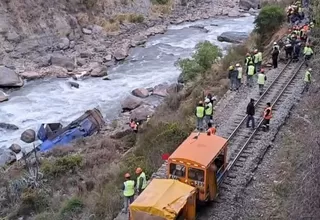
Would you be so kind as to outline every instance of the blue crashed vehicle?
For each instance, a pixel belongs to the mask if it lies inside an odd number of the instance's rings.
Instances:
[[[38,148],[41,152],[43,152],[50,150],[56,146],[65,146],[73,140],[81,137],[85,137],[90,136],[94,134],[100,130],[104,124],[104,120],[102,115],[98,109],[94,108],[93,110],[89,110],[85,112],[82,116],[75,120],[65,127],[64,127],[59,123],[42,124],[40,128],[37,133],[37,138],[43,142]]]

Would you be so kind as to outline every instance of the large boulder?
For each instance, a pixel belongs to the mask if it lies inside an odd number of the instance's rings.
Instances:
[[[17,154],[21,152],[21,146],[17,144],[12,144],[9,148],[10,150]]]
[[[0,148],[0,166],[6,165],[7,164],[11,164],[16,161],[16,157],[15,153],[9,150],[4,148]]]
[[[125,111],[129,111],[134,109],[138,107],[142,104],[142,100],[133,96],[128,96],[126,99],[121,102],[121,106],[124,112]]]
[[[30,129],[28,129],[24,131],[21,135],[20,139],[26,143],[30,143],[34,142],[36,138],[36,134],[34,130]]]
[[[257,0],[240,0],[239,3],[240,8],[244,9],[245,10],[249,10],[250,8],[257,9],[258,7],[259,1]]]
[[[52,55],[50,61],[51,65],[54,65],[59,66],[65,68],[69,71],[71,71],[75,69],[75,63],[73,59],[71,58],[60,55]]]
[[[149,91],[147,89],[143,88],[136,88],[138,89],[134,89],[132,92],[133,95],[141,98],[145,98],[149,96]]]
[[[132,111],[130,117],[130,119],[137,119],[137,121],[143,121],[147,119],[147,116],[149,116],[154,112],[154,108],[150,107],[152,106],[146,105],[142,105],[144,106],[140,106]]]
[[[0,103],[6,101],[8,101],[8,97],[4,92],[0,90]]]
[[[19,87],[23,86],[24,82],[23,81],[20,77],[15,71],[4,66],[0,66],[0,87]]]
[[[90,74],[92,77],[100,77],[107,76],[107,67],[101,66],[99,67],[94,68]]]
[[[166,97],[168,95],[167,88],[170,86],[167,84],[160,84],[156,86],[155,86],[153,90],[152,95],[156,95],[162,97]]]
[[[24,79],[31,80],[38,79],[44,76],[44,74],[40,72],[32,71],[29,71],[25,72],[18,74]]]
[[[245,32],[237,32],[231,31],[229,32],[224,32],[220,35],[217,37],[218,41],[222,42],[237,43],[241,43],[245,41],[249,36],[249,34]]]
[[[8,130],[18,130],[19,129],[16,125],[7,123],[0,122],[0,128]]]
[[[75,82],[69,82],[69,84],[70,86],[75,88],[79,88],[79,84]]]

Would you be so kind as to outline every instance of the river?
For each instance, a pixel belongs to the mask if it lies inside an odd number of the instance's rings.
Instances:
[[[110,82],[95,78],[91,78],[81,81],[77,81],[80,85],[80,89],[72,88],[65,82],[71,79],[50,79],[38,80],[27,83],[24,87],[11,93],[9,102],[0,103],[0,122],[14,124],[18,126],[20,130],[12,131],[4,130],[0,129],[0,147],[3,146],[9,147],[12,143],[23,144],[19,139],[22,132],[26,129],[31,128],[37,131],[41,123],[60,122],[65,125],[78,117],[87,110],[97,107],[102,110],[103,116],[108,120],[112,120],[118,117],[121,110],[120,101],[130,94],[133,89],[144,87],[152,87],[161,83],[174,83],[181,72],[173,64],[179,57],[183,58],[188,57],[193,53],[195,45],[200,41],[207,40],[217,45],[225,50],[230,43],[222,43],[217,41],[217,36],[226,31],[233,31],[252,32],[254,17],[249,15],[241,18],[222,18],[210,19],[170,26],[165,34],[150,37],[144,47],[133,48],[130,52],[129,56],[125,62],[121,63],[116,66],[109,69],[109,74]],[[189,28],[193,25],[204,25],[209,32],[207,33],[200,29],[196,28]]]

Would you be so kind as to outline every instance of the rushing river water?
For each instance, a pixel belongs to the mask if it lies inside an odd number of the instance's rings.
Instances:
[[[102,111],[103,115],[106,119],[111,120],[117,117],[121,110],[120,101],[124,99],[133,89],[141,87],[151,87],[161,83],[174,83],[181,72],[173,64],[179,57],[184,58],[190,56],[194,50],[195,45],[201,41],[208,40],[224,49],[230,44],[217,42],[217,36],[226,31],[233,31],[252,32],[254,16],[248,16],[240,18],[227,18],[211,19],[171,26],[165,34],[151,37],[147,42],[145,47],[138,47],[131,50],[128,59],[123,63],[109,69],[109,75],[110,81],[105,81],[95,78],[91,78],[77,82],[81,85],[79,89],[72,88],[66,83],[67,79],[47,79],[30,82],[21,89],[10,94],[10,101],[6,102],[0,104],[0,122],[8,123],[17,125],[20,129],[16,131],[0,130],[0,146],[9,146],[13,143],[23,144],[19,140],[20,134],[26,129],[31,128],[37,131],[41,123],[60,122],[65,125],[80,116],[84,111],[98,106]],[[204,25],[209,32],[207,33],[200,29],[196,28],[189,28],[193,25]]]

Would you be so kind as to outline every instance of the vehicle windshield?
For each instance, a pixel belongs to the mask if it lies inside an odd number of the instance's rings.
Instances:
[[[204,182],[204,171],[199,169],[193,168],[189,168],[188,171],[188,178],[192,180]]]
[[[170,166],[170,174],[174,177],[181,177],[185,178],[186,172],[185,166],[183,165],[171,163]]]

